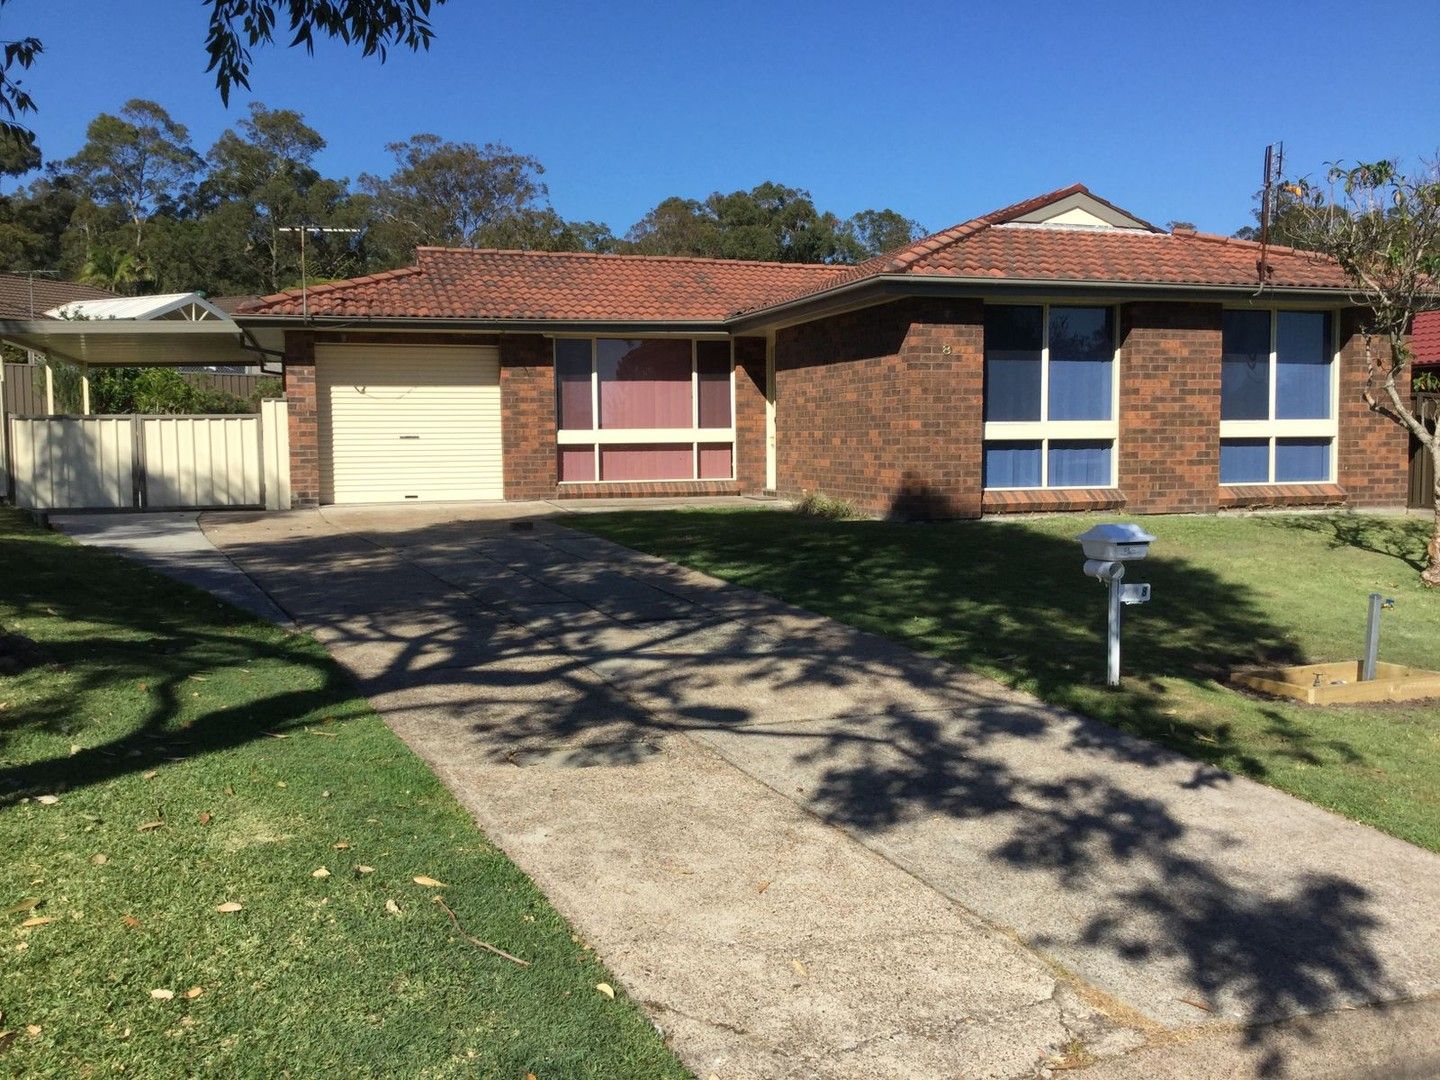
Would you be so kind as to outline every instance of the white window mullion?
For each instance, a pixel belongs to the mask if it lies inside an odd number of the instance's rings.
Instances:
[[[1270,311],[1270,341],[1268,375],[1268,386],[1269,402],[1268,421],[1273,425],[1276,420],[1278,373],[1278,312]],[[1276,483],[1275,460],[1275,452],[1276,440],[1272,433],[1268,441],[1268,483]]]
[[[1042,330],[1040,401],[1040,420],[1042,425],[1048,423],[1048,393],[1050,358],[1050,339],[1049,328],[1050,304],[1041,304]],[[1047,435],[1040,440],[1041,466],[1040,487],[1047,490],[1050,486],[1049,471],[1049,439]]]

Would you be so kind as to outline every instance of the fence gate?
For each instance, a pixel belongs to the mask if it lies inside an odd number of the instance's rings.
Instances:
[[[10,421],[10,461],[17,505],[37,510],[86,509],[139,509],[290,508],[286,404],[282,401],[264,401],[260,415],[194,416],[62,416],[12,417]]]

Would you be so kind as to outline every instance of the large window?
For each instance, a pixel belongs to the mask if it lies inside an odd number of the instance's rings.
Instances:
[[[1333,461],[1337,432],[1335,367],[1331,315],[1321,312],[1230,310],[1223,315],[1220,482],[1227,485],[1329,482],[1333,477]]]
[[[678,339],[561,339],[555,341],[558,461],[560,482],[697,480],[732,480],[734,473],[734,433],[731,342],[727,341]]]
[[[1107,307],[990,304],[985,307],[984,484],[989,489],[1114,487],[1116,425],[1116,359],[1113,310]]]

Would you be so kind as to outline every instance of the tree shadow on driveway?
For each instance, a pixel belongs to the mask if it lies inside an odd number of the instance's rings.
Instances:
[[[1440,987],[1437,942],[1424,917],[1440,891],[1437,859],[1153,744],[1044,706],[895,645],[794,610],[757,592],[720,584],[599,540],[545,527],[523,535],[461,523],[355,536],[246,539],[243,527],[217,537],[228,554],[324,641],[396,728],[432,759],[528,767],[641,765],[670,737],[689,734],[816,816],[835,825],[994,924],[1002,925],[1116,1000],[1171,1027],[1224,1019],[1252,1025],[1252,1039],[1264,1043],[1266,1021],[1425,993]],[[1156,633],[1145,649],[1148,670],[1189,673],[1238,656],[1285,655],[1285,635],[1245,596],[1201,567],[1171,565],[1166,572],[1185,588],[1171,634]],[[956,633],[1022,635],[1026,649],[1045,645],[1041,681],[1090,662],[1094,611],[1066,592],[1019,585],[1004,609]],[[1071,543],[997,531],[996,565],[1019,557],[1038,565],[1073,565]],[[1160,688],[1140,686],[1128,699],[1140,722],[1163,723],[1167,702]],[[875,572],[895,556],[866,547],[862,530],[847,556]],[[908,586],[918,599],[939,585],[913,566]],[[1295,732],[1293,753],[1313,753]],[[139,767],[121,756],[110,769]]]

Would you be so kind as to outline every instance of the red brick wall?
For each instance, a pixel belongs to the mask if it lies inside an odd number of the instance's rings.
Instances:
[[[286,331],[284,335],[283,382],[288,415],[291,499],[293,507],[312,507],[318,505],[320,493],[318,434],[314,356],[314,334],[304,331]]]
[[[735,366],[734,382],[736,431],[735,462],[736,486],[740,492],[755,493],[766,487],[766,341],[759,337],[738,337],[734,343]]]
[[[1122,307],[1120,337],[1119,484],[1127,509],[1138,513],[1211,512],[1218,507],[1222,308],[1217,304],[1142,302]]]
[[[533,500],[553,497],[557,478],[556,417],[552,343],[542,335],[513,335],[501,340],[501,394],[504,492],[506,500]]]
[[[864,511],[902,517],[971,517],[981,513],[981,433],[983,369],[981,306],[976,300],[913,299],[864,309],[778,331],[776,345],[777,451],[778,487],[787,496],[815,490],[850,501]]]
[[[1362,397],[1366,379],[1365,345],[1359,330],[1360,321],[1356,312],[1352,310],[1343,314],[1340,324],[1341,351],[1340,355],[1339,422],[1340,439],[1338,478],[1352,506],[1405,506],[1408,497],[1409,477],[1409,434],[1399,425],[1369,409]],[[1408,397],[1408,384],[1403,391]]]

